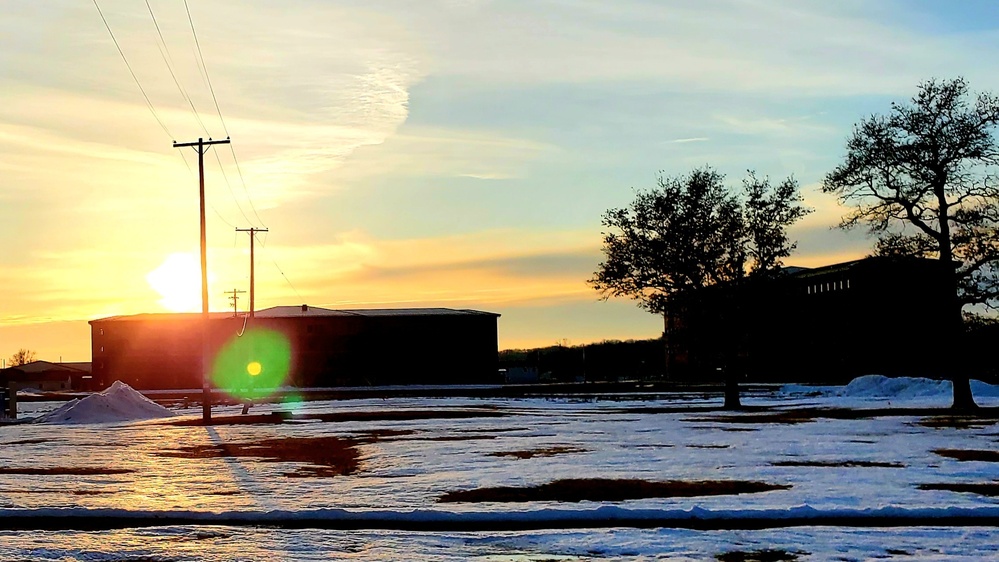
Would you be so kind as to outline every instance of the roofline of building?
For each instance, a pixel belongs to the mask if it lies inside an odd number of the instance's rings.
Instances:
[[[897,256],[868,256],[859,259],[812,268],[808,268],[789,274],[789,277],[797,277],[801,278],[808,277],[841,271],[847,271],[861,265],[879,262],[897,262],[902,261],[912,263],[939,263],[939,259],[928,258]]]
[[[26,372],[20,368],[37,363],[44,363],[56,368],[52,370],[63,370],[71,372],[78,372],[88,374],[90,373],[82,368],[70,366],[64,363],[41,360],[36,360],[23,365],[8,367],[0,370],[1,371],[11,371],[16,370],[22,372]],[[90,363],[88,362],[74,362],[77,363]]]
[[[338,310],[309,306],[308,311],[321,311],[329,314],[307,314],[290,312],[286,314],[265,314],[269,311],[280,308],[292,308],[298,310],[299,305],[282,305],[256,311],[256,319],[300,318],[361,317],[386,317],[391,316],[406,317],[451,316],[489,316],[498,318],[502,315],[498,313],[468,309],[456,309],[436,307],[393,309],[342,309]],[[90,320],[88,324],[93,325],[106,322],[127,321],[157,320],[169,318],[176,319],[199,319],[203,313],[197,312],[164,312],[162,313],[142,313],[131,315],[120,315]],[[227,319],[236,317],[230,312],[209,312],[209,320]],[[238,318],[246,317],[246,313],[241,313]],[[447,311],[444,313],[435,313],[430,311]],[[368,314],[376,311],[378,314]]]

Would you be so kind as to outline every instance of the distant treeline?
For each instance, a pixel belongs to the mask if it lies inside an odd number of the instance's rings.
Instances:
[[[541,348],[504,350],[499,352],[499,368],[504,369],[523,369],[534,370],[542,381],[568,382],[577,381],[647,380],[661,378],[665,370],[665,355],[663,339],[643,340],[607,340],[597,343],[576,346],[561,344]]]

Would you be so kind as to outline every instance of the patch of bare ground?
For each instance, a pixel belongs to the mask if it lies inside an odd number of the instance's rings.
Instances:
[[[449,441],[464,441],[487,440],[492,440],[498,437],[495,435],[425,435],[423,436],[419,436],[407,438],[407,440],[421,441],[440,441],[444,442]]]
[[[690,429],[710,431],[714,432],[719,430],[727,432],[752,432],[759,431],[759,428],[734,427],[729,427],[719,428],[715,426],[705,425],[707,426],[695,426]]]
[[[35,467],[31,468],[25,467],[10,467],[4,466],[0,468],[0,474],[27,475],[41,475],[46,476],[63,475],[82,476],[123,474],[136,472],[131,469],[126,469],[95,467]]]
[[[851,460],[841,461],[799,461],[787,460],[785,461],[778,461],[771,463],[773,466],[790,467],[852,467],[875,468],[905,468],[906,465],[896,462],[872,461],[855,461]]]
[[[588,452],[588,450],[576,447],[568,446],[552,446],[552,447],[529,450],[513,451],[501,451],[488,453],[488,456],[499,457],[511,457],[524,460],[536,457],[549,457],[562,454],[571,454]]]
[[[756,413],[733,415],[723,415],[700,418],[690,420],[691,422],[710,423],[745,424],[793,424],[810,423],[815,421],[815,417],[809,413],[797,411],[784,411],[782,412]]]
[[[360,467],[359,453],[357,446],[369,441],[360,439],[329,436],[323,437],[292,437],[269,439],[252,442],[238,442],[184,447],[156,453],[160,457],[191,458],[251,458],[263,462],[295,462],[309,465],[283,475],[289,477],[330,477],[354,474]]]
[[[497,435],[481,434],[464,434],[460,432],[456,435],[435,435],[413,430],[374,430],[376,431],[366,432],[360,434],[368,437],[370,440],[374,440],[387,442],[392,441],[463,441],[486,440],[496,439]]]
[[[563,479],[540,485],[525,487],[493,487],[449,492],[437,499],[439,503],[462,502],[520,502],[543,501],[569,502],[592,501],[620,501],[653,498],[731,495],[789,489],[790,485],[769,484],[764,482],[731,480],[727,481],[700,480],[690,481],[648,481],[636,479],[593,479]]]
[[[415,430],[380,429],[379,429],[367,430],[360,434],[364,440],[369,441],[394,440],[395,438],[409,436],[415,434]]]
[[[917,485],[917,488],[921,490],[934,490],[949,491],[963,493],[973,493],[990,497],[999,497],[999,482],[994,482],[990,483],[925,483]]]
[[[265,414],[255,414],[213,417],[206,425],[242,425],[298,423],[310,421],[333,422],[413,421],[421,420],[444,419],[494,418],[508,416],[508,412],[499,411],[492,407],[448,410],[392,410],[297,414],[289,412],[273,412]],[[201,426],[207,423],[202,418],[191,418],[166,422],[163,425],[182,426]]]
[[[68,491],[64,489],[5,489],[0,491],[0,493],[11,494],[59,494],[64,495],[68,493],[79,496],[101,495],[114,494],[115,492],[111,490],[76,490]]]
[[[995,424],[999,422],[999,418],[963,416],[955,416],[948,415],[944,416],[934,416],[925,418],[919,421],[915,424],[923,427],[932,428],[972,429],[981,429]]]
[[[0,446],[17,445],[27,445],[40,444],[49,442],[54,441],[50,439],[38,438],[36,439],[27,439],[15,441],[0,443]]]
[[[168,559],[157,557],[137,556],[139,557],[114,558],[108,559],[108,562],[177,562],[177,559]]]
[[[799,560],[801,556],[806,556],[811,554],[803,551],[788,551],[780,549],[764,549],[755,551],[732,551],[716,555],[715,558],[720,562],[791,562]]]
[[[706,413],[726,411],[719,407],[713,406],[642,406],[608,409],[608,413],[637,414],[641,414],[645,415],[652,414],[673,414],[696,413]],[[758,409],[753,407],[746,407],[747,410]]]
[[[937,455],[963,461],[999,462],[999,451],[991,450],[973,450],[951,449],[936,449],[931,452]]]
[[[454,429],[455,432],[467,432],[490,433],[506,433],[513,432],[530,431],[530,429],[525,427],[512,427],[508,428],[478,428],[458,429]]]

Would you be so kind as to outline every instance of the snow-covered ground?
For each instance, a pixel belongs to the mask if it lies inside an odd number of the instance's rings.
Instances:
[[[96,531],[0,531],[0,560],[254,560],[264,558],[299,560],[594,560],[711,559],[724,552],[775,549],[800,552],[800,559],[982,560],[999,557],[999,497],[918,488],[923,483],[991,483],[999,480],[999,463],[959,460],[935,454],[936,449],[999,450],[999,424],[928,423],[924,416],[885,415],[848,420],[813,414],[797,419],[686,409],[719,404],[721,399],[637,401],[621,395],[619,400],[511,399],[377,399],[254,406],[252,413],[286,410],[321,413],[481,410],[502,414],[495,417],[298,423],[275,425],[174,426],[169,420],[61,425],[39,423],[0,427],[0,528],[43,515],[71,515],[98,520],[111,514],[148,525],[148,518],[189,514],[204,523]],[[444,493],[490,486],[526,486],[570,478],[670,480],[754,480],[791,488],[753,494],[629,500],[618,502],[437,503]],[[245,458],[183,458],[175,455],[180,448],[293,437],[372,435],[386,436],[360,445],[361,468],[351,475],[320,478],[289,478],[292,463]],[[775,407],[767,415],[808,408],[898,408],[948,406],[950,384],[923,380],[864,378],[844,388],[792,387],[745,398],[746,405]],[[692,517],[748,520],[832,516],[928,518],[932,526],[879,528],[807,526],[758,530],[631,529],[593,522],[612,517],[681,521]],[[501,521],[534,520],[537,530],[475,532],[335,529],[360,516],[383,521]],[[329,520],[328,529],[291,530],[230,524],[232,519],[253,519],[263,524],[304,517]],[[13,474],[8,470],[28,467],[114,469],[132,472],[92,475]],[[57,421],[60,416],[45,413],[59,404],[25,403],[21,414]],[[999,390],[976,383],[976,397],[981,405],[999,405]],[[522,458],[495,454],[556,449],[563,453]],[[137,412],[146,407],[120,388],[119,402],[130,402]],[[957,514],[978,526],[954,527],[948,522]],[[239,415],[239,406],[216,409],[215,415]],[[97,421],[78,408],[72,421]],[[600,528],[570,529],[581,518]],[[197,407],[171,413],[195,418]]]

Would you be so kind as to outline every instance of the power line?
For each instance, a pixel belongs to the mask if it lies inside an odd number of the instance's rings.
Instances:
[[[224,218],[222,214],[218,210],[211,202],[209,205],[217,217],[224,223],[228,226],[232,228],[237,228],[234,224]],[[182,159],[188,171],[189,175],[193,178],[194,174],[193,170],[190,164],[187,160],[185,155],[183,151],[178,151],[178,153]],[[235,246],[235,239],[234,241],[234,248]]]
[[[287,283],[293,290],[299,298],[299,300],[304,302],[304,298],[302,296],[281,269],[277,262],[272,259],[270,259]]]
[[[247,222],[252,224],[252,223],[243,210],[231,187],[231,185],[225,172],[219,156],[216,150],[212,150],[218,163],[226,185],[228,190],[236,205],[240,213]]]
[[[233,157],[238,173],[241,182],[248,201],[253,212],[260,224],[266,227],[266,225],[257,212],[250,196],[234,149],[231,143],[229,147]]]
[[[170,74],[182,97],[190,106],[196,119],[205,133],[210,136],[210,134],[200,116],[192,100],[180,83],[173,69],[172,58],[168,47],[150,3],[149,0],[144,0],[159,38],[159,42],[158,46],[162,58]]]
[[[211,82],[210,77],[202,52],[189,6],[188,1],[184,0],[184,4],[188,17],[201,65],[204,70],[205,77],[210,90],[221,124],[228,139],[229,134],[223,117]]]
[[[188,171],[190,176],[193,178],[193,170],[187,160],[185,155],[184,155],[183,151],[177,151],[178,155],[179,154],[183,161]]]
[[[195,117],[203,130],[209,133],[191,98],[181,84],[173,68],[172,57],[149,0],[144,0],[159,38],[158,48],[170,74],[183,99],[188,102]],[[147,106],[154,118],[167,135],[173,140],[174,137],[157,112],[149,97],[131,66],[99,5],[98,0],[92,0],[112,40],[124,63],[145,101]],[[204,68],[205,77],[223,128],[228,136],[228,131],[221,113],[213,87],[209,78],[189,7],[186,0],[185,5],[200,60],[199,66]],[[241,215],[248,223],[252,223],[243,209],[233,191],[217,151],[214,152],[228,190]],[[260,224],[264,224],[252,201],[235,152],[230,146],[244,192],[255,216]],[[228,226],[235,228],[233,224],[225,219],[214,205],[210,205],[214,213]],[[189,174],[194,174],[185,156],[180,154]]]
[[[113,33],[97,1],[93,0],[95,6],[111,38],[123,60],[128,70],[140,91],[148,107],[154,118],[168,136],[173,140],[174,137],[158,115],[153,105],[138,79]]]
[[[284,272],[274,259],[269,256],[268,257],[270,260],[286,282],[292,289],[299,298],[301,302],[304,302],[304,298],[302,296],[288,278]]]
[[[203,75],[211,93],[220,121],[228,139],[230,135],[219,105],[217,99],[203,55],[193,19],[189,6],[188,1],[184,0],[185,7],[197,50],[199,62],[199,70],[203,70]],[[232,154],[244,192],[251,209],[259,224],[266,226],[264,222],[260,217],[249,193],[234,147],[230,144],[229,148]],[[247,222],[251,222],[247,217]]]
[[[224,218],[213,204],[210,204],[213,211],[220,220],[228,226],[232,228],[237,228],[234,224]],[[234,248],[235,246],[235,239],[234,241]]]

